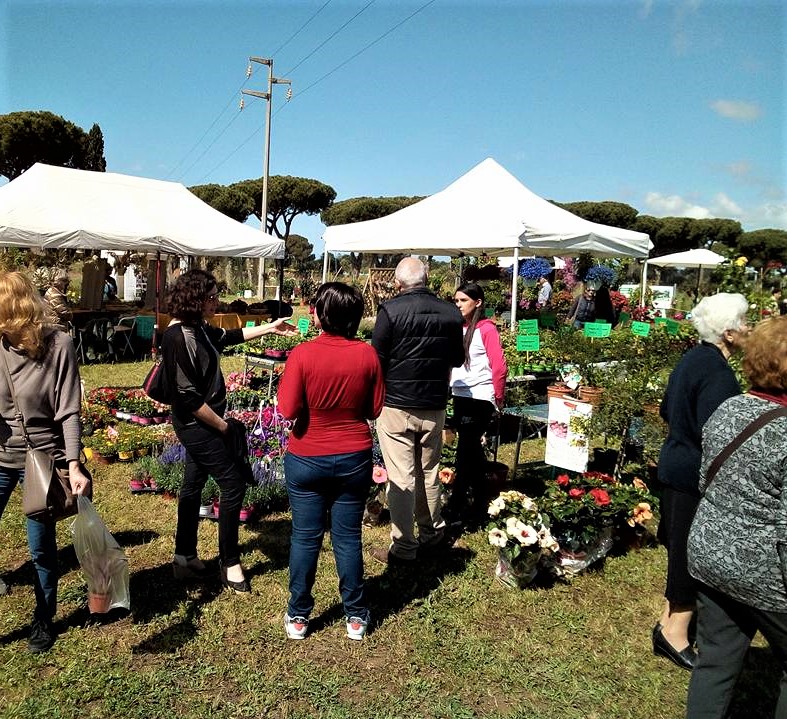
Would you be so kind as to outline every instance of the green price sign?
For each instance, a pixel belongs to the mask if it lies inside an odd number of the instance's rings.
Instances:
[[[252,320],[250,321],[246,321],[245,323],[245,327],[250,328],[252,328],[256,326],[254,321]]]
[[[666,319],[666,327],[668,334],[673,335],[677,335],[680,327],[680,323],[674,320],[670,319]]]
[[[518,333],[522,335],[538,335],[538,319],[528,319],[526,320],[520,320],[518,323]]]
[[[667,319],[663,317],[656,317],[654,320],[654,324],[657,326],[666,325],[667,323]]]
[[[304,336],[308,333],[310,325],[309,319],[305,317],[298,318],[297,327],[298,331]]]
[[[516,338],[516,347],[517,351],[538,351],[540,348],[540,339],[538,334],[530,335],[524,335],[518,334]]]
[[[629,313],[625,312],[621,312],[618,321],[620,325],[624,325],[625,324],[631,320],[631,316]]]
[[[485,318],[491,318],[494,316],[494,312],[495,312],[494,308],[486,308],[485,311]]]
[[[633,335],[637,336],[646,337],[649,335],[651,326],[649,323],[637,321],[633,321],[631,325],[631,331]]]
[[[595,322],[593,323],[586,323],[584,326],[584,336],[592,338],[602,338],[609,337],[611,332],[611,324],[607,323],[599,323]]]

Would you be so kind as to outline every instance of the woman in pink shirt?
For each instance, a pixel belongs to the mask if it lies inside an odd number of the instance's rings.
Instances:
[[[315,324],[323,332],[315,339],[296,347],[288,358],[278,393],[279,411],[294,423],[284,461],[285,477],[292,513],[292,534],[289,565],[290,573],[290,599],[284,619],[286,634],[291,639],[302,639],[307,635],[309,618],[314,606],[312,591],[319,553],[326,528],[330,529],[346,620],[347,637],[354,640],[363,640],[370,617],[364,597],[361,527],[364,508],[372,478],[372,439],[368,421],[380,415],[384,398],[384,382],[377,352],[368,344],[355,338],[363,311],[363,298],[358,290],[343,283],[331,282],[320,286],[315,301]]]
[[[449,517],[467,526],[479,525],[486,519],[486,457],[482,443],[483,436],[495,411],[503,407],[507,368],[496,326],[491,320],[485,318],[484,291],[476,283],[465,283],[456,290],[454,300],[464,319],[465,364],[452,370],[451,379],[454,425],[458,433],[456,477],[450,501],[446,509]]]

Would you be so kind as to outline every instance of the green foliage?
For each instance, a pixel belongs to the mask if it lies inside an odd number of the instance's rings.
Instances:
[[[307,238],[297,234],[292,234],[287,237],[286,244],[286,250],[287,258],[285,262],[286,266],[302,272],[313,268],[315,264],[315,256],[313,252],[313,245],[309,242]]]
[[[201,492],[201,504],[204,505],[210,504],[212,501],[220,496],[220,489],[217,483],[213,477],[209,476]]]
[[[572,213],[589,221],[626,229],[634,229],[638,213],[636,209],[624,203],[609,201],[595,202],[585,201],[565,203],[553,202],[558,206]]]
[[[104,140],[102,131],[98,124],[93,124],[84,141],[85,152],[84,161],[84,169],[89,170],[102,172],[106,172],[106,160],[104,156]]]
[[[77,169],[99,169],[103,155],[97,156],[100,131],[99,125],[94,125],[90,135],[73,123],[48,111],[23,111],[0,115],[0,175],[13,180],[37,162]],[[91,156],[86,160],[88,151]]]
[[[207,184],[190,187],[189,190],[200,199],[223,214],[239,222],[245,222],[254,210],[254,200],[249,194],[236,186],[224,186],[217,184]]]
[[[744,233],[739,236],[737,243],[738,252],[749,259],[751,265],[755,267],[765,267],[769,261],[775,261],[787,266],[787,231],[780,229],[763,229]]]
[[[288,176],[271,176],[268,183],[266,231],[280,238],[287,238],[290,234],[290,230],[293,219],[300,214],[315,215],[329,207],[337,195],[332,187],[313,179]],[[234,184],[229,187],[239,190],[252,198],[254,203],[253,214],[262,221],[262,190],[263,178],[245,180]]]
[[[420,196],[406,197],[359,197],[341,201],[333,204],[322,211],[320,217],[321,221],[328,226],[343,224],[347,224],[375,219],[386,216],[424,199]]]

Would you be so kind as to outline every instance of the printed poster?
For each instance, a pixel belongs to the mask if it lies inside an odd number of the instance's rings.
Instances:
[[[586,471],[589,457],[589,427],[592,414],[592,405],[574,400],[554,397],[549,399],[546,440],[545,463],[571,471],[580,473]]]

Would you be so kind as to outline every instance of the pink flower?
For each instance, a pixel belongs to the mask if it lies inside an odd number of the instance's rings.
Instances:
[[[439,478],[442,484],[447,485],[453,484],[455,477],[455,472],[452,468],[445,467],[439,470]]]
[[[375,483],[379,484],[383,484],[387,481],[388,477],[386,469],[378,465],[373,467],[372,478]]]
[[[557,484],[562,487],[568,486],[570,480],[568,474],[557,475],[556,482]]]
[[[584,489],[577,488],[573,488],[568,491],[569,497],[576,499],[581,498],[585,493]]]

